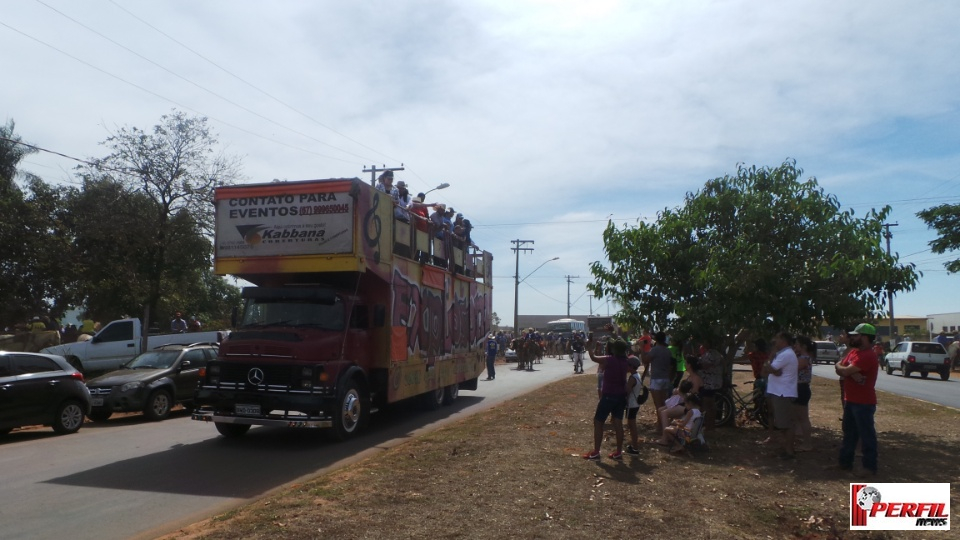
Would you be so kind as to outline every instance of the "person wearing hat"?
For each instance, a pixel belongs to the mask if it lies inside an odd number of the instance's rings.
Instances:
[[[498,345],[493,333],[492,332],[487,335],[485,344],[487,372],[488,377],[484,380],[491,381],[495,379],[495,361],[498,350]]]
[[[599,460],[601,456],[600,449],[603,438],[603,426],[607,418],[611,417],[616,436],[616,450],[607,456],[612,459],[621,461],[624,439],[623,418],[627,403],[627,375],[630,369],[627,356],[628,344],[620,338],[612,342],[611,349],[612,354],[604,356],[594,356],[593,347],[587,348],[591,360],[599,365],[598,369],[603,369],[603,378],[601,384],[601,394],[594,417],[594,448],[580,456],[584,459],[591,460]]]
[[[839,457],[839,469],[844,470],[853,470],[857,442],[861,444],[863,475],[876,475],[878,468],[878,446],[874,420],[877,402],[875,388],[879,367],[879,362],[871,347],[877,333],[875,327],[867,323],[861,323],[853,331],[848,333],[848,341],[851,352],[835,364],[835,372],[843,378],[844,399],[842,424],[843,436]]]
[[[30,330],[33,332],[42,332],[46,330],[46,326],[41,320],[40,316],[36,316],[32,318],[30,325],[28,325]]]
[[[410,209],[413,203],[413,198],[409,192],[406,183],[402,180],[397,182],[395,189],[394,203],[395,201],[394,215],[395,219],[409,223],[410,219]]]

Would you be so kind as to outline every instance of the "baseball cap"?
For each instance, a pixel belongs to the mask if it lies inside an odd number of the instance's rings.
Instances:
[[[876,335],[876,330],[874,326],[870,324],[866,323],[861,323],[852,331],[847,334],[852,335]]]

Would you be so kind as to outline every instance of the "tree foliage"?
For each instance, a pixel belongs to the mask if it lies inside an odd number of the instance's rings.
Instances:
[[[3,254],[0,258],[0,319],[5,325],[21,322],[30,317],[45,314],[59,317],[72,301],[68,293],[73,270],[63,262],[63,255],[70,247],[67,237],[63,233],[62,190],[49,186],[36,176],[18,171],[20,160],[36,150],[22,144],[20,137],[14,133],[14,121],[10,121],[0,128],[0,216],[0,248]]]
[[[932,252],[936,254],[943,254],[949,251],[960,250],[960,204],[943,204],[920,212],[916,214],[931,228],[936,230],[939,236],[929,243]],[[960,272],[960,257],[944,263],[945,268],[951,273]]]
[[[837,199],[820,188],[815,178],[801,180],[802,171],[790,160],[775,168],[738,167],[737,174],[709,180],[699,192],[687,194],[682,207],[660,211],[656,222],[618,228],[611,222],[603,234],[607,262],[592,262],[593,283],[587,286],[598,297],[609,296],[623,307],[617,319],[634,327],[667,329],[714,343],[743,329],[766,336],[782,328],[815,335],[824,321],[840,327],[881,312],[886,291],[913,290],[918,277],[912,265],[901,265],[880,246],[882,224],[891,209],[872,210],[860,218],[850,210],[841,210]]]
[[[202,269],[210,264],[211,244],[203,235],[213,235],[213,192],[216,187],[233,182],[239,176],[239,160],[216,151],[217,139],[208,126],[206,118],[189,117],[176,111],[162,117],[160,122],[149,133],[135,127],[121,128],[102,143],[112,152],[94,166],[82,169],[82,174],[88,181],[117,192],[113,182],[141,198],[128,200],[125,210],[140,221],[126,237],[135,249],[137,261],[135,273],[139,277],[136,294],[148,311],[157,310],[165,316],[174,309],[184,310],[183,306],[161,305],[163,298],[171,298],[202,280]],[[94,239],[103,237],[103,232],[94,228],[91,235]]]

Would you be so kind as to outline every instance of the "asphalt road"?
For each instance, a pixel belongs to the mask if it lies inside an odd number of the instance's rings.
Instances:
[[[571,361],[547,358],[531,372],[516,371],[515,364],[498,366],[496,381],[481,381],[477,392],[464,391],[453,405],[427,413],[410,404],[392,407],[374,416],[366,433],[347,443],[331,443],[317,433],[255,426],[244,438],[227,440],[219,436],[213,425],[190,420],[183,411],[160,423],[147,422],[139,415],[113,419],[105,424],[87,424],[75,435],[55,436],[50,428],[16,431],[0,440],[0,524],[0,535],[4,540],[51,538],[103,540],[156,537],[250,501],[280,487],[353,462],[453,421],[462,419],[545,384],[573,375]]]
[[[887,375],[881,368],[876,387],[879,390],[919,399],[933,403],[960,409],[960,373],[954,371],[948,381],[941,381],[938,373],[933,373],[926,379],[922,379],[919,374],[913,374],[908,378],[901,377],[898,371],[892,375]],[[814,369],[814,374],[825,378],[838,379],[832,365],[816,365]],[[882,401],[878,406],[882,406]]]

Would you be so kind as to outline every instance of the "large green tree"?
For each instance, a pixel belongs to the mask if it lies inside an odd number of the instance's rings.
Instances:
[[[960,250],[960,204],[943,204],[920,212],[916,214],[931,228],[936,230],[939,237],[929,243],[932,253],[941,254],[951,251]],[[944,265],[950,274],[960,272],[960,258],[945,262]]]
[[[672,329],[677,333],[720,342],[726,337],[728,354],[732,353],[733,337],[743,329],[765,337],[782,328],[816,335],[824,320],[840,327],[880,313],[887,290],[895,292],[914,289],[918,277],[912,265],[900,265],[896,257],[887,255],[880,244],[882,225],[891,209],[887,207],[857,217],[852,210],[841,210],[839,201],[819,187],[815,178],[801,179],[802,171],[790,160],[775,168],[738,167],[737,174],[709,180],[700,191],[687,194],[682,206],[660,212],[656,221],[631,227],[609,224],[602,237],[608,261],[591,263],[594,282],[587,287],[599,297],[610,296],[623,308],[617,318],[633,327]]]
[[[0,127],[0,217],[0,292],[0,320],[6,325],[22,322],[27,318],[44,314],[59,318],[72,300],[69,293],[73,270],[64,263],[64,254],[71,248],[63,227],[62,191],[45,183],[35,175],[19,170],[19,165],[23,158],[36,151],[30,146],[25,145],[15,132],[13,120]]]
[[[211,245],[201,234],[212,234],[213,216],[213,191],[218,186],[231,183],[239,176],[239,159],[225,155],[217,149],[218,139],[208,126],[206,118],[189,116],[174,110],[148,132],[135,127],[123,127],[102,142],[111,152],[93,167],[82,169],[82,176],[97,182],[115,182],[145,198],[143,202],[132,202],[143,225],[136,230],[147,229],[136,242],[140,259],[136,272],[144,289],[136,291],[144,307],[146,323],[160,311],[165,318],[171,310],[185,308],[162,303],[163,298],[170,298],[185,287],[183,279],[196,280],[203,274],[196,269],[210,265]]]

